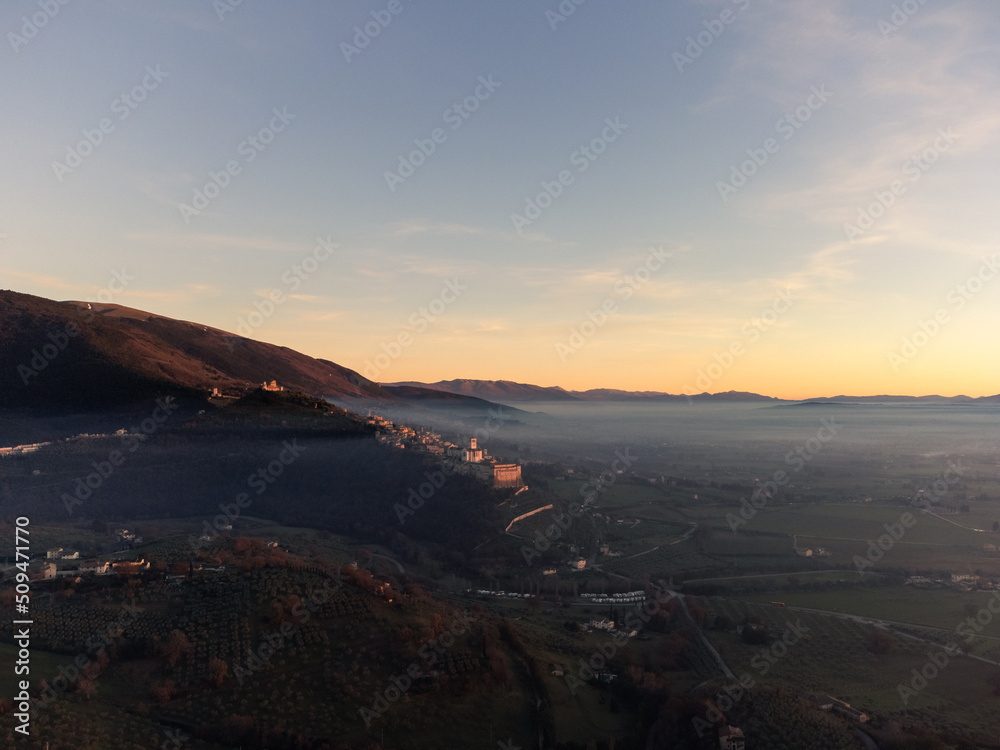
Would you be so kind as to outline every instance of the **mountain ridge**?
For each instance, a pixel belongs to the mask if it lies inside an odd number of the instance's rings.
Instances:
[[[395,400],[391,394],[358,373],[329,360],[312,358],[286,347],[260,342],[197,323],[173,319],[116,304],[61,302],[5,290],[0,292],[0,361],[10,365],[0,368],[0,406],[101,407],[165,394],[205,397],[215,388],[228,395],[241,396],[272,380],[289,389],[322,396]]]
[[[951,397],[936,395],[913,396],[891,395],[817,397],[804,399],[786,399],[743,391],[731,391],[685,395],[654,391],[634,391],[606,388],[598,388],[582,391],[568,390],[558,386],[540,386],[505,380],[454,379],[427,383],[416,381],[406,381],[381,384],[385,387],[413,387],[433,389],[494,400],[505,396],[511,400],[534,401],[648,401],[671,402],[717,402],[750,401],[790,403],[809,402],[817,403],[850,402],[875,403],[927,403],[931,404],[1000,403],[1000,394],[990,396],[972,397],[961,395]],[[520,394],[520,399],[512,398]]]
[[[103,408],[168,395],[206,399],[216,388],[226,396],[243,396],[271,380],[288,389],[324,398],[393,403],[412,401],[482,407],[484,403],[547,401],[586,402],[609,401],[640,402],[730,402],[793,403],[797,401],[742,391],[682,395],[663,392],[599,388],[579,391],[500,380],[455,379],[428,383],[413,381],[379,384],[331,360],[311,357],[283,346],[261,342],[203,324],[171,318],[116,304],[58,301],[7,290],[0,290],[0,369],[0,407]],[[837,396],[801,400],[819,403],[916,403],[961,404],[1000,403],[1000,394],[975,398],[964,396]],[[455,398],[443,399],[434,394],[449,393]]]

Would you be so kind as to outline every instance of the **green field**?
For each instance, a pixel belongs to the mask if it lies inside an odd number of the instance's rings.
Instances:
[[[685,585],[710,584],[714,586],[730,586],[739,587],[749,583],[757,583],[766,585],[769,591],[783,593],[787,590],[797,588],[803,584],[816,583],[846,583],[853,584],[883,577],[878,573],[868,572],[859,577],[856,571],[830,570],[832,571],[802,571],[791,573],[774,573],[768,574],[727,576],[711,578],[686,579]],[[774,599],[774,593],[768,597],[759,598],[749,596],[745,597],[751,600],[762,601],[766,598],[768,602]]]
[[[716,614],[725,614],[738,623],[747,615],[757,616],[767,624],[774,639],[770,647],[745,645],[734,631],[708,630],[707,636],[736,675],[748,674],[759,685],[783,686],[792,691],[824,691],[861,710],[885,718],[901,717],[905,712],[924,711],[923,723],[942,727],[958,722],[992,737],[1000,730],[1000,713],[984,708],[998,704],[986,681],[990,665],[957,655],[951,658],[915,696],[900,694],[899,685],[910,685],[914,669],[920,670],[928,663],[928,654],[941,652],[940,646],[896,635],[892,636],[893,647],[889,654],[874,654],[867,648],[871,626],[833,616],[776,608],[763,604],[711,597],[697,600],[709,613],[709,623]],[[789,625],[805,632],[799,641],[790,635],[791,645],[774,647],[784,633],[793,633]]]
[[[953,630],[962,622],[986,608],[988,602],[1000,598],[998,592],[962,592],[950,589],[923,590],[905,586],[888,586],[872,588],[854,588],[847,590],[824,592],[781,592],[781,601],[791,606],[824,610]],[[1000,615],[992,615],[989,622],[983,626],[983,634],[1000,638]],[[771,602],[775,595],[747,595],[747,601]],[[993,608],[1000,609],[996,603]]]
[[[874,540],[886,533],[885,524],[899,524],[903,515],[909,512],[912,517],[911,527],[903,529],[904,533],[900,541],[909,544],[980,547],[989,542],[996,542],[997,538],[991,534],[978,533],[955,525],[939,518],[899,507],[892,507],[863,504],[833,505],[826,504],[790,507],[763,508],[740,529],[762,532],[809,535],[827,539]],[[728,523],[723,520],[719,525],[729,529]],[[956,523],[964,520],[956,516]]]

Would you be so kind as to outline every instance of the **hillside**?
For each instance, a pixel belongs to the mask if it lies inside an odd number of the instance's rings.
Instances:
[[[266,381],[275,380],[285,387],[317,396],[386,400],[392,398],[381,387],[349,369],[327,360],[316,359],[283,347],[239,337],[217,329],[115,305],[55,301],[10,291],[0,292],[0,407],[100,408],[147,399],[156,395],[203,396],[215,388],[228,395],[243,395]]]

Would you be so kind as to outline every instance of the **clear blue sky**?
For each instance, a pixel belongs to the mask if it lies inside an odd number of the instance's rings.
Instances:
[[[8,111],[1,121],[0,286],[57,299],[99,299],[208,324],[331,359],[382,381],[496,377],[572,388],[611,387],[672,391],[741,389],[792,397],[840,393],[997,393],[1000,282],[987,262],[997,249],[1000,13],[992,0],[907,2],[910,16],[882,0],[658,2],[434,2],[426,0],[276,3],[197,0],[161,1],[6,2],[0,14],[0,75]],[[271,315],[251,317],[278,293]],[[338,245],[328,257],[316,238]]]

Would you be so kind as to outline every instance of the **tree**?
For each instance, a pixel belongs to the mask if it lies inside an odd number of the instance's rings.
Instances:
[[[187,637],[182,631],[176,629],[171,632],[167,642],[164,647],[164,655],[168,665],[172,668],[174,668],[183,655],[191,652],[192,648],[190,642]]]
[[[88,700],[92,698],[95,692],[96,688],[94,681],[82,675],[77,682],[77,690],[83,694]]]
[[[189,572],[189,564],[182,562],[171,563],[168,570],[171,575],[184,576]]]
[[[678,632],[674,632],[669,635],[663,643],[662,654],[665,663],[668,668],[677,668],[682,653],[689,644],[688,640]]]
[[[719,613],[714,620],[714,628],[717,630],[728,631],[732,630],[735,624],[731,618],[727,615]]]
[[[754,645],[767,645],[770,641],[770,634],[766,626],[758,623],[748,621],[744,624],[741,636],[744,643]]]
[[[892,651],[894,644],[892,637],[887,633],[881,630],[873,629],[870,634],[868,649],[875,654],[887,654]]]
[[[176,687],[173,681],[168,679],[161,683],[155,683],[151,688],[151,694],[154,700],[158,703],[166,703],[173,697],[176,691]]]
[[[707,616],[707,611],[700,606],[696,605],[690,609],[691,618],[701,627],[704,627]]]
[[[213,657],[209,663],[209,682],[215,687],[221,686],[228,672],[228,666],[225,661],[217,657]]]

